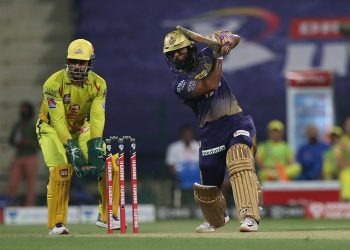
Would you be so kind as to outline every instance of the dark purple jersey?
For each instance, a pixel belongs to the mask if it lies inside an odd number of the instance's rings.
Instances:
[[[193,71],[189,73],[177,72],[173,81],[173,90],[184,103],[186,105],[190,107],[196,116],[202,128],[205,124],[205,123],[214,121],[224,116],[238,113],[242,111],[242,110],[237,101],[224,77],[222,75],[218,88],[214,91],[205,95],[197,97],[194,94],[196,86],[199,80],[207,76],[211,69],[214,61],[213,52],[210,48],[206,48],[198,53],[198,64]]]

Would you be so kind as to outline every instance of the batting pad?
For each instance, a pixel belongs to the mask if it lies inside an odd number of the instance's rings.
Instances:
[[[257,179],[254,166],[254,159],[253,154],[251,150],[247,145],[241,144],[236,144],[231,147],[228,151],[226,159],[226,162],[234,197],[235,204],[238,218],[242,222],[246,217],[250,217],[254,219],[258,222],[260,221],[260,216],[258,207],[259,201],[259,197],[261,193],[261,188]]]
[[[224,197],[221,191],[218,187],[214,186],[207,186],[196,183],[194,185],[194,198],[196,202],[200,207],[204,216],[205,220],[212,225],[217,228],[222,227],[225,223],[224,217],[224,213],[226,208],[226,202]]]
[[[49,182],[47,188],[47,195],[48,217],[48,228],[51,229],[58,223],[67,224],[67,214],[69,195],[71,179],[73,172],[72,166],[69,164],[65,164],[63,165],[57,166],[50,169]]]
[[[119,179],[119,167],[117,163],[117,160],[119,156],[119,154],[114,154],[112,157],[112,165],[113,167],[112,172],[113,186],[112,184],[113,200],[113,205],[112,209],[113,213],[114,216],[118,216],[119,200],[120,196]],[[99,211],[101,216],[101,220],[104,222],[108,221],[107,220],[107,208],[106,191],[107,193],[106,184],[106,172],[105,174],[106,169],[105,169],[101,178],[98,183],[98,187],[100,196]]]

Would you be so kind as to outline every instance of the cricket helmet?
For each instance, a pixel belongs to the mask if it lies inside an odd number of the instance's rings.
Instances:
[[[171,70],[175,72],[181,70],[187,71],[191,71],[196,63],[198,57],[197,52],[197,48],[193,40],[189,40],[180,30],[176,30],[171,32],[166,35],[164,41],[163,52],[166,56],[166,60]],[[188,49],[188,54],[185,60],[178,60],[174,61],[172,57],[174,52],[185,47],[189,48]]]
[[[165,53],[183,48],[194,44],[194,42],[188,39],[181,31],[177,30],[176,30],[169,33],[165,36],[164,42],[163,53]]]
[[[71,59],[80,60],[90,61],[94,56],[94,49],[91,43],[88,41],[84,39],[77,39],[73,41],[72,41],[69,46],[67,52],[67,59]]]
[[[95,61],[95,57],[93,45],[88,41],[84,39],[77,39],[72,41],[68,47],[67,54],[67,59],[66,70],[69,77],[73,83],[79,84],[83,84],[86,80],[88,76],[89,71],[91,70],[93,65]],[[70,60],[88,61],[88,66],[84,65],[79,65],[76,63],[70,63]]]

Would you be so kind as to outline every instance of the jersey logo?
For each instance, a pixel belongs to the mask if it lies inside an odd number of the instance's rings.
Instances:
[[[176,43],[176,38],[172,36],[170,36],[169,40],[169,44],[172,45],[174,45],[175,41]]]
[[[250,133],[248,131],[244,130],[236,130],[238,131],[234,132],[233,136],[236,137],[241,135],[250,137]]]
[[[205,62],[204,66],[208,72],[211,70],[212,66],[212,64],[206,63]]]
[[[65,94],[63,97],[63,103],[65,104],[69,104],[70,102],[70,94]]]
[[[64,178],[67,177],[68,177],[69,173],[68,169],[61,169],[60,172],[60,176]]]
[[[193,81],[190,81],[188,85],[187,90],[189,92],[191,92],[195,90],[195,83],[197,82]]]
[[[214,154],[224,151],[226,149],[225,145],[223,145],[213,148],[205,150],[202,150],[202,156],[205,156]]]
[[[199,80],[205,78],[208,74],[210,71],[212,67],[212,64],[207,63],[205,61],[204,65],[204,68],[200,73],[195,76],[195,80]]]
[[[76,105],[72,105],[70,109],[73,111],[77,111],[80,110],[80,105],[74,104]]]
[[[185,87],[185,80],[183,80],[179,82],[177,86],[177,92],[180,93]]]
[[[204,78],[208,75],[208,71],[205,69],[203,70],[198,74],[195,76],[195,80],[199,80]]]
[[[54,99],[52,98],[47,98],[48,104],[48,108],[51,109],[56,108],[56,103]]]
[[[81,48],[79,48],[75,50],[75,54],[78,55],[79,54],[83,54],[83,52]]]

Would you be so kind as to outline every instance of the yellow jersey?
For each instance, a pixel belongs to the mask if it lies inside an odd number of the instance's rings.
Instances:
[[[67,140],[72,138],[72,135],[81,129],[88,118],[90,118],[90,138],[102,137],[105,121],[105,101],[107,88],[105,80],[94,72],[90,71],[86,82],[81,86],[72,84],[64,68],[49,77],[44,84],[43,89],[43,99],[39,115],[39,119],[53,127],[54,127],[61,142],[65,144]]]

